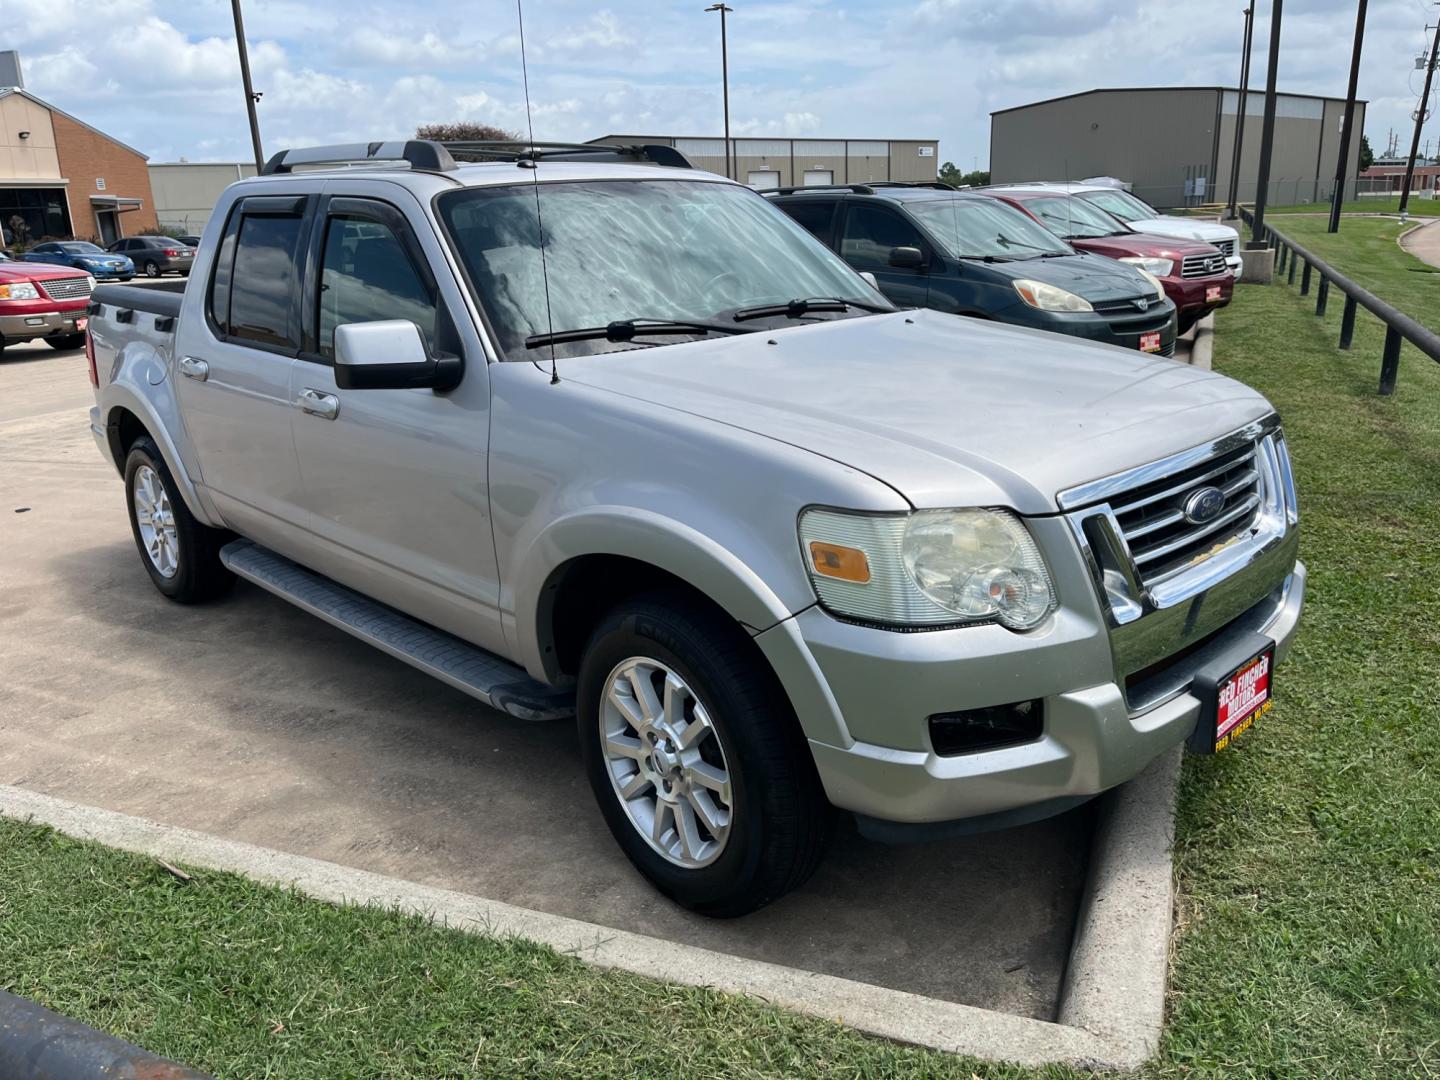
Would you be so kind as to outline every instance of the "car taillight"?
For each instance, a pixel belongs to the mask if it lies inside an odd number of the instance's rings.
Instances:
[[[85,352],[87,360],[90,381],[93,388],[98,388],[98,376],[93,338],[88,326],[85,332]]]
[[[183,253],[178,250],[167,249],[164,253],[167,257],[180,257]]]

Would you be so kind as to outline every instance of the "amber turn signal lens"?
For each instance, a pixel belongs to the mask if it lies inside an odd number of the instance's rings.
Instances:
[[[871,576],[867,558],[864,552],[858,549],[813,540],[809,546],[814,568],[817,573],[829,577],[859,583],[868,583]]]

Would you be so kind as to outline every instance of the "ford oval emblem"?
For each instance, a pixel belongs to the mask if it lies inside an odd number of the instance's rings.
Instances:
[[[1182,511],[1185,521],[1195,525],[1202,525],[1210,523],[1220,516],[1225,507],[1226,497],[1220,489],[1213,486],[1205,486],[1194,491],[1186,498]]]

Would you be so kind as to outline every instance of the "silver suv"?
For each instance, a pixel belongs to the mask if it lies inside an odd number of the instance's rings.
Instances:
[[[1291,645],[1303,594],[1294,488],[1279,420],[1262,396],[1222,376],[1128,350],[933,312],[898,310],[798,225],[746,187],[696,171],[668,147],[443,146],[418,141],[289,152],[226,192],[211,219],[184,297],[121,285],[96,290],[90,327],[94,438],[123,476],[141,562],[162,594],[185,603],[216,597],[239,575],[497,708],[527,720],[575,715],[589,780],[614,837],[641,872],[676,901],[714,916],[746,913],[801,884],[819,860],[834,806],[855,814],[867,834],[891,839],[1016,823],[1064,810],[1132,777],[1168,747],[1222,747],[1268,706],[1270,667]]]

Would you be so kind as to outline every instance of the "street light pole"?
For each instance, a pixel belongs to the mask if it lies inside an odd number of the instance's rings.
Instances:
[[[1328,228],[1329,233],[1338,233],[1350,147],[1367,5],[1367,0],[1358,0],[1356,27],[1345,111],[1337,164],[1335,189],[1332,193],[1331,207]]]
[[[730,127],[728,99],[728,52],[726,16],[734,10],[722,2],[718,2],[706,8],[706,12],[719,12],[721,23],[722,51],[722,86],[724,117],[725,164],[727,178],[733,179]]]
[[[1233,142],[1233,153],[1227,204],[1227,216],[1232,219],[1237,216],[1238,186],[1247,104],[1247,97],[1251,55],[1254,7],[1253,3],[1244,10],[1245,22],[1241,71],[1238,95],[1236,125]]]
[[[259,130],[256,104],[260,95],[254,92],[250,70],[241,9],[241,0],[232,0],[232,8],[242,81],[245,97],[254,156],[257,172],[263,169],[264,159]]]
[[[1247,247],[1254,250],[1264,249],[1266,245],[1263,220],[1267,201],[1276,108],[1276,89],[1283,0],[1272,0],[1266,96],[1261,139],[1259,167],[1253,224],[1252,242]]]
[[[1440,48],[1440,18],[1437,18],[1434,40],[1427,61],[1424,85],[1416,111],[1414,131],[1400,198],[1399,211],[1402,223],[1407,220],[1407,208],[1422,128],[1426,119],[1433,77],[1440,56],[1436,55]]]

